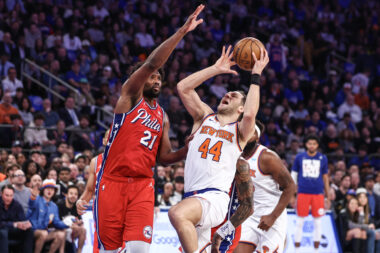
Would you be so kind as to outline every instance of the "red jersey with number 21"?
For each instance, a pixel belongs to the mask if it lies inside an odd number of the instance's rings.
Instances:
[[[164,111],[155,100],[153,108],[142,98],[129,112],[121,114],[115,114],[110,133],[109,138],[103,158],[105,161],[103,165],[103,176],[112,179],[119,181],[124,181],[126,177],[153,177],[153,173],[152,169],[155,165],[158,148],[161,140],[163,129]]]

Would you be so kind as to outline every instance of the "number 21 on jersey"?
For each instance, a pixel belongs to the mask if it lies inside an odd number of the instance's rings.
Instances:
[[[218,162],[219,162],[220,157],[221,153],[221,150],[223,143],[222,141],[219,141],[215,144],[209,149],[209,147],[211,139],[209,138],[207,138],[200,146],[198,150],[200,153],[201,151],[201,158],[206,159],[208,154],[214,155],[213,156],[212,160]]]
[[[149,149],[149,150],[153,150],[152,149],[157,137],[157,135],[153,136],[153,140],[152,137],[152,135],[150,131],[146,130],[145,132],[144,130],[144,136],[140,139],[140,143],[146,147],[150,148]]]

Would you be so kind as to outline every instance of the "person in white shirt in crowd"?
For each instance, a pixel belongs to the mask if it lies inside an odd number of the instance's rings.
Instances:
[[[341,120],[342,119],[345,113],[348,112],[351,114],[352,121],[355,123],[357,123],[361,121],[362,119],[362,112],[359,106],[354,103],[354,96],[351,94],[347,94],[345,102],[341,105],[339,106],[338,111],[338,116]]]
[[[17,72],[15,67],[10,67],[8,70],[7,75],[3,81],[2,82],[3,91],[6,92],[10,92],[11,96],[15,96],[16,94],[16,89],[19,88],[23,88],[23,86],[22,82],[18,79],[17,78]]]
[[[182,176],[177,176],[176,178],[175,176],[174,187],[174,191],[173,196],[170,197],[170,202],[174,205],[178,203],[182,200],[184,191],[184,177]]]
[[[363,88],[367,89],[369,82],[369,77],[371,73],[371,69],[366,68],[363,72],[360,72],[356,74],[353,76],[351,81],[353,85],[352,89],[352,93],[354,94],[358,94],[361,88]]]
[[[34,120],[30,123],[29,127],[32,127],[26,129],[24,135],[24,140],[27,144],[31,145],[38,142],[39,143],[43,146],[49,145],[51,144],[47,137],[47,131],[44,127],[44,117],[41,113],[37,113],[34,117]]]
[[[78,36],[75,35],[75,32],[72,28],[69,33],[66,33],[63,37],[63,46],[66,50],[75,51],[80,50],[82,47],[82,43]]]
[[[93,13],[94,17],[99,17],[102,21],[105,17],[109,16],[109,12],[108,11],[104,6],[103,2],[101,1],[97,1],[96,5],[94,6]]]

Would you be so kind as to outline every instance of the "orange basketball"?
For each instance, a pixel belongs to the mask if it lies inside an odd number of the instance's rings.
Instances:
[[[258,39],[251,37],[246,37],[237,42],[234,48],[233,55],[235,61],[240,68],[244,70],[251,71],[255,62],[255,61],[252,55],[252,52],[254,52],[257,59],[261,58],[260,57],[260,47],[263,47],[265,49],[264,45]]]

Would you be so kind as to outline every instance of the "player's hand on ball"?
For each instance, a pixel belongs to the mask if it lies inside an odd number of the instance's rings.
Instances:
[[[257,74],[261,75],[261,74],[263,70],[269,62],[269,59],[268,54],[265,48],[261,47],[260,48],[260,59],[257,59],[255,53],[253,52],[252,54],[255,61],[255,63],[252,69],[252,74]]]
[[[276,219],[273,215],[265,215],[261,217],[260,222],[258,226],[258,228],[259,228],[265,231],[268,231],[270,228],[274,223]]]
[[[202,4],[197,7],[197,8],[188,18],[186,22],[183,26],[182,28],[184,29],[185,33],[187,33],[193,30],[200,24],[203,22],[203,19],[199,19],[197,20],[198,15],[201,13],[205,6]]]
[[[79,199],[76,204],[78,214],[81,215],[83,215],[84,214],[86,209],[87,209],[88,202],[84,200],[80,199]]]
[[[232,46],[230,45],[225,51],[225,46],[223,46],[222,53],[222,54],[219,59],[218,59],[214,65],[220,73],[228,73],[236,75],[238,75],[238,73],[230,68],[233,66],[237,64],[232,60],[233,54],[232,50],[231,52]]]
[[[221,252],[219,250],[222,239],[222,238],[218,233],[214,233],[213,239],[212,240],[212,244],[211,253],[217,253]]]

